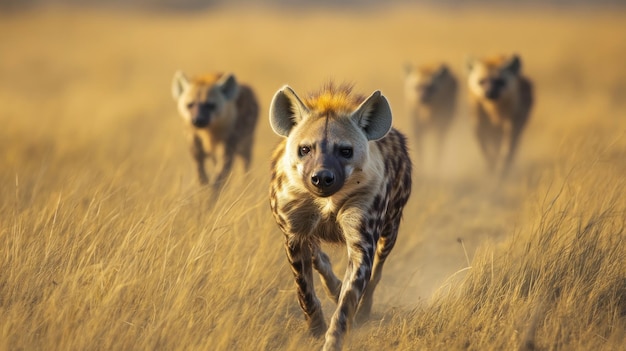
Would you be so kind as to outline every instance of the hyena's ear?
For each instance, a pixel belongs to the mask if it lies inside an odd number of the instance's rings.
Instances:
[[[297,95],[293,89],[286,85],[275,93],[270,106],[270,124],[274,132],[279,135],[287,137],[291,129],[305,117],[305,115],[309,113],[308,109]]]
[[[388,133],[391,128],[392,122],[392,114],[391,109],[387,100],[381,93],[380,91],[376,91],[371,95],[352,113],[351,118],[365,133],[368,140],[377,140],[384,137]]]
[[[179,98],[182,94],[189,86],[189,81],[185,74],[180,70],[179,70],[175,72],[172,82],[172,95],[175,100],[178,100]]]
[[[239,86],[235,77],[233,74],[227,74],[220,78],[220,79],[217,83],[222,93],[227,100],[231,100],[235,99],[238,95],[239,91]]]
[[[504,68],[505,70],[517,75],[520,73],[521,69],[521,60],[517,54],[514,54],[505,65]]]

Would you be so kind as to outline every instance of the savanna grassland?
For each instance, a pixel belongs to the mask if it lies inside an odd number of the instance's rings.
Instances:
[[[502,182],[486,175],[464,108],[460,109],[439,171],[427,164],[415,166],[413,194],[405,211],[397,245],[387,262],[370,321],[354,327],[346,343],[347,350],[622,350],[626,335],[626,13],[620,9],[440,9],[407,6],[366,10],[275,10],[256,8],[219,8],[198,13],[131,12],[65,9],[31,10],[0,15],[0,350],[316,350],[323,342],[308,336],[284,253],[282,235],[271,217],[268,201],[269,156],[278,139],[270,130],[266,112],[273,93],[285,83],[300,93],[316,89],[329,79],[351,82],[365,95],[378,88],[388,97],[395,115],[394,124],[412,138],[403,103],[403,63],[444,60],[462,77],[465,57],[502,51],[520,53],[526,74],[536,82],[536,103],[512,176]],[[246,173],[238,166],[224,189],[214,200],[210,189],[199,189],[170,90],[171,75],[179,68],[192,74],[213,70],[230,71],[255,87],[262,107],[252,170]],[[342,247],[328,247],[340,276],[345,263]],[[318,288],[328,319],[334,307]]]

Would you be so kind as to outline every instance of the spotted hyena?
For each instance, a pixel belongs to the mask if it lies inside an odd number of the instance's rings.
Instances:
[[[305,315],[310,331],[317,336],[326,332],[324,350],[339,350],[358,307],[360,317],[366,317],[371,310],[373,293],[381,278],[383,264],[395,244],[403,208],[409,197],[411,189],[411,162],[407,151],[405,137],[392,126],[392,115],[387,99],[378,90],[368,97],[352,94],[350,86],[329,84],[320,91],[302,99],[287,85],[274,95],[270,109],[270,122],[273,130],[285,138],[273,152],[270,203],[276,222],[285,235],[285,249],[295,279],[299,303]],[[322,242],[346,244],[349,263],[342,282],[334,275],[328,256],[319,248]],[[313,268],[319,273],[326,292],[337,304],[328,329],[313,284]]]
[[[436,138],[436,164],[441,163],[445,138],[455,114],[458,86],[457,79],[445,63],[427,64],[417,66],[405,65],[405,99],[409,116],[414,128],[415,144],[418,160],[423,163],[424,155],[424,139],[427,134],[433,133]]]
[[[255,94],[249,86],[238,83],[234,75],[230,74],[210,74],[189,79],[179,70],[173,77],[172,88],[173,97],[178,102],[178,109],[186,127],[192,155],[196,163],[199,182],[203,184],[209,183],[209,177],[205,169],[205,159],[209,158],[213,165],[220,169],[213,184],[216,188],[223,184],[224,180],[230,173],[235,156],[240,156],[243,160],[245,169],[248,170],[251,162],[254,133],[257,122],[259,109]]]
[[[479,59],[468,59],[468,66],[469,73],[468,80],[470,108],[474,118],[476,135],[489,170],[493,171],[500,167],[501,175],[506,175],[510,168],[516,152],[521,134],[528,120],[533,103],[533,87],[531,81],[521,74],[521,59],[516,55],[500,55]],[[504,153],[501,151],[504,145]]]

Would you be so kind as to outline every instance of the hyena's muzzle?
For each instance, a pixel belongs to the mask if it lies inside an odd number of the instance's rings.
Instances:
[[[483,79],[480,83],[483,88],[485,92],[485,97],[490,100],[497,100],[500,96],[504,90],[506,86],[506,82],[503,78],[497,78]]]
[[[189,112],[191,116],[191,122],[194,126],[198,128],[202,128],[206,127],[211,123],[212,117],[216,110],[215,104],[206,102],[201,103],[194,103],[189,106]]]
[[[304,158],[303,163],[303,182],[309,191],[316,196],[325,197],[333,195],[343,187],[346,175],[344,168],[338,157],[334,154],[334,150],[329,150],[325,143],[321,143],[319,148],[311,148],[307,146],[300,147],[299,154]]]
[[[426,104],[430,103],[435,92],[435,85],[432,83],[422,86],[418,87],[417,90],[419,98],[420,103]]]

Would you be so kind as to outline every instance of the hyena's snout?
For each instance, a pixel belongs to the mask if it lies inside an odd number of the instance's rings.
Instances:
[[[335,177],[334,173],[330,170],[326,169],[320,169],[312,174],[311,179],[312,184],[316,187],[320,189],[330,188],[334,185],[335,181]]]
[[[339,163],[335,160],[328,158],[312,167],[308,181],[305,178],[305,182],[310,191],[318,196],[325,197],[331,196],[341,189],[345,180],[343,169]]]
[[[500,96],[506,85],[505,80],[500,78],[493,79],[487,80],[481,83],[485,90],[485,97],[490,100],[497,100]]]
[[[192,116],[191,121],[194,126],[198,128],[202,128],[207,126],[211,123],[213,112],[214,114],[215,107],[213,104],[207,103],[203,103],[199,104],[194,104],[190,110],[191,116]]]

